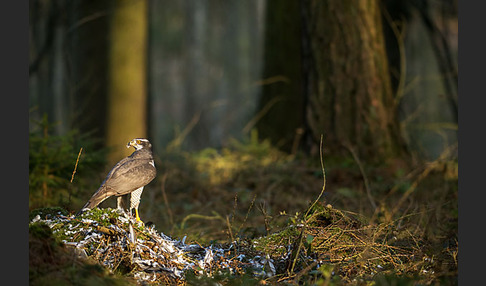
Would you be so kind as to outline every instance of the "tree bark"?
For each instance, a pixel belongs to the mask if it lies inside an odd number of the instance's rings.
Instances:
[[[109,61],[108,70],[109,75],[108,92],[107,146],[112,150],[107,161],[113,163],[132,152],[123,146],[133,138],[147,137],[147,94],[146,79],[147,31],[147,0],[116,0],[114,4],[113,12],[110,19],[109,50],[108,57]]]
[[[394,101],[385,48],[380,11],[377,0],[354,1],[350,0],[336,1],[311,1],[304,1],[302,7],[309,42],[308,61],[311,65],[306,69],[305,78],[309,84],[308,91],[309,102],[307,112],[307,121],[316,142],[321,134],[324,134],[325,143],[330,150],[343,150],[342,146],[351,146],[358,151],[359,156],[364,159],[376,162],[382,162],[402,154],[405,150],[401,137],[397,113],[397,107]]]

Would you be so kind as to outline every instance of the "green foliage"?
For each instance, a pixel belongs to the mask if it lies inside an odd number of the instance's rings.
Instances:
[[[333,273],[335,266],[330,264],[323,264],[320,268],[319,266],[318,273],[322,276],[316,281],[316,285],[342,285],[340,277],[336,275],[333,275]]]
[[[283,168],[293,161],[293,157],[279,150],[270,144],[269,140],[259,140],[256,131],[253,131],[250,138],[242,141],[234,140],[230,140],[229,146],[224,148],[220,151],[212,148],[205,149],[197,153],[191,154],[191,158],[196,166],[196,172],[208,179],[209,184],[219,184],[234,180],[241,176],[248,177],[257,173],[261,173],[268,169],[274,170],[279,168]]]
[[[234,151],[235,153],[247,155],[245,156],[254,160],[268,160],[276,162],[282,161],[280,162],[288,161],[290,156],[280,150],[271,144],[269,139],[265,139],[263,140],[259,139],[257,130],[255,129],[251,131],[250,137],[245,140],[239,141],[234,139],[230,140],[230,146]]]
[[[96,221],[99,225],[103,226],[107,226],[112,225],[114,221],[115,221],[119,218],[120,214],[121,213],[117,210],[119,209],[101,208],[94,208],[92,209],[84,212],[80,215],[77,217],[80,219],[87,219]]]
[[[255,250],[264,252],[269,254],[273,256],[280,256],[284,255],[287,251],[286,244],[290,241],[296,240],[299,235],[300,231],[296,226],[290,225],[289,227],[279,232],[266,236],[261,237],[253,240]]]
[[[72,208],[73,204],[78,203],[79,195],[78,190],[90,185],[88,178],[97,171],[104,162],[104,150],[95,150],[95,145],[97,141],[89,137],[89,134],[80,134],[77,130],[73,130],[64,135],[53,135],[52,130],[53,124],[48,121],[47,115],[44,115],[41,121],[32,122],[32,127],[29,133],[29,209],[50,206],[63,206],[67,208]],[[74,176],[79,173],[83,176]],[[82,147],[81,155],[79,155]]]

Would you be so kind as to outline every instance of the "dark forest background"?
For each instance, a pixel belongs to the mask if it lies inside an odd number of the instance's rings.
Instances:
[[[283,154],[313,164],[319,172],[320,137],[331,168],[355,169],[360,175],[345,175],[342,179],[330,169],[329,176],[339,181],[328,189],[330,194],[347,189],[341,181],[360,179],[359,188],[367,189],[367,198],[381,195],[378,182],[372,191],[367,174],[375,172],[380,181],[392,180],[382,188],[389,188],[394,180],[437,160],[457,163],[458,98],[457,65],[458,32],[457,1],[215,1],[144,1],[134,0],[112,1],[33,1],[29,3],[29,50],[30,208],[51,205],[61,205],[72,210],[78,209],[97,187],[113,164],[131,152],[125,148],[126,142],[136,137],[148,137],[152,142],[160,177],[151,187],[158,189],[150,204],[161,198],[161,182],[175,184],[174,169],[193,170],[197,173],[213,167],[241,173],[241,167],[217,166],[217,156],[224,157],[224,149],[254,144],[264,156],[267,144]],[[168,186],[174,194],[191,187]],[[201,156],[208,161],[205,167],[197,166]],[[352,189],[350,196],[363,191]]]
[[[183,1],[55,1],[29,1],[29,64],[30,173],[39,175],[30,179],[31,196],[55,196],[49,186],[61,185],[71,174],[77,158],[81,171],[106,170],[130,151],[123,146],[134,137],[150,137],[157,158],[162,162],[168,150],[196,152],[210,148],[220,150],[231,145],[234,140],[266,140],[277,149],[291,155],[304,154],[317,161],[321,134],[326,154],[342,162],[349,158],[354,161],[393,170],[411,170],[422,164],[442,158],[457,159],[458,100],[457,63],[458,34],[457,1]],[[64,203],[75,209],[81,202],[70,201],[74,193],[71,182],[65,188]],[[46,167],[46,160],[62,160],[59,167]],[[99,176],[90,179],[102,181],[103,172]],[[79,186],[83,191],[89,186]]]
[[[119,158],[123,145],[136,136],[149,136],[157,153],[179,135],[184,135],[182,146],[190,150],[224,146],[230,138],[242,138],[255,128],[260,138],[270,138],[273,144],[286,151],[311,151],[323,133],[328,151],[339,152],[343,144],[353,145],[363,158],[381,160],[407,153],[417,159],[431,160],[437,158],[444,149],[456,143],[457,125],[457,1],[346,1],[338,3],[323,1],[52,1],[30,1],[29,10],[30,22],[29,115],[32,120],[39,120],[46,113],[50,122],[57,122],[52,132],[59,135],[76,129],[100,139],[101,146],[113,147],[112,160]]]
[[[435,271],[441,275],[457,275],[458,69],[458,0],[404,0],[305,0],[295,1],[261,0],[244,1],[232,0],[169,1],[164,0],[29,0],[29,209],[60,206],[73,214],[89,199],[114,164],[132,152],[124,146],[135,137],[147,137],[152,142],[158,174],[156,179],[146,187],[141,199],[140,214],[142,220],[153,222],[168,235],[201,242],[232,239],[233,233],[243,236],[256,237],[272,233],[282,228],[319,197],[322,203],[367,216],[378,222],[403,221],[413,234],[436,246],[445,262]],[[103,202],[101,207],[114,206],[116,199]]]

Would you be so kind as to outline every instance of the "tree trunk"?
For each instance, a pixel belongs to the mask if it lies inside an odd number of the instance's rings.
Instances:
[[[29,67],[29,98],[31,110],[29,117],[34,120],[41,120],[46,113],[50,122],[56,122],[51,131],[55,134],[63,134],[69,129],[72,118],[66,115],[71,114],[67,111],[69,98],[65,95],[68,93],[67,82],[69,78],[66,72],[66,67],[64,43],[66,40],[66,31],[68,24],[64,14],[70,4],[64,2],[51,0],[45,1],[36,0],[38,1],[30,1],[29,8],[29,38],[30,42],[29,49],[30,62]]]
[[[70,104],[68,111],[70,115],[71,127],[79,130],[83,133],[90,133],[95,138],[99,138],[100,142],[95,148],[101,148],[106,137],[106,130],[107,82],[107,53],[108,41],[107,37],[108,29],[108,1],[69,1],[67,17],[69,22],[66,40],[66,63],[68,93],[66,94],[67,100]]]
[[[257,116],[259,120],[256,125],[260,138],[269,138],[275,144],[284,150],[291,151],[297,129],[302,127],[304,115],[304,101],[302,95],[302,89],[300,27],[299,1],[276,1],[270,0],[267,2],[264,53],[264,60],[262,90]]]
[[[127,150],[124,146],[133,138],[147,136],[147,99],[146,76],[147,34],[147,0],[116,0],[114,4],[114,8],[111,17],[109,39],[110,44],[108,56],[109,60],[108,73],[109,73],[108,98],[107,146],[113,149],[108,158],[109,162],[114,163],[134,150]]]
[[[304,1],[301,7],[304,23],[304,37],[309,39],[308,51],[304,53],[304,62],[310,63],[304,74],[309,85],[307,90],[309,99],[307,120],[315,140],[323,133],[328,150],[342,150],[342,146],[353,147],[362,159],[377,162],[383,162],[390,158],[398,156],[404,151],[391,84],[382,28],[381,16],[377,0],[365,0],[361,1],[344,0],[340,1]]]

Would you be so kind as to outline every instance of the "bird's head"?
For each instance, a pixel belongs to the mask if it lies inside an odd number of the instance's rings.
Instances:
[[[144,148],[151,149],[152,146],[148,139],[141,138],[136,138],[127,143],[127,148],[133,147],[137,150],[144,149]]]

